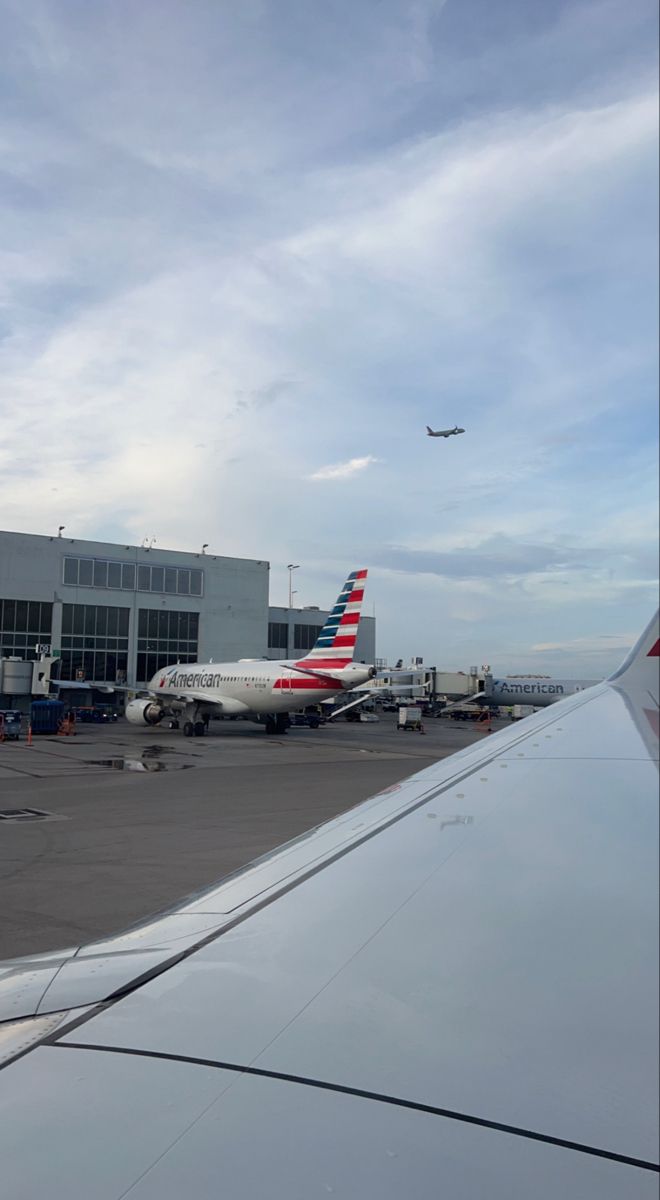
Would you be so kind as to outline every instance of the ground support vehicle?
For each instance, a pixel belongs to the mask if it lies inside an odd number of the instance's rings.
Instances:
[[[9,740],[19,740],[20,735],[22,714],[20,710],[6,709],[0,711],[0,741]]]
[[[397,730],[412,730],[422,732],[422,713],[420,708],[416,706],[405,706],[398,709],[397,726]]]

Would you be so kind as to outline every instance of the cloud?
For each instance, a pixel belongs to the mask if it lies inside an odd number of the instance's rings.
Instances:
[[[614,652],[622,657],[636,640],[639,635],[639,631],[620,634],[605,634],[594,637],[583,637],[570,639],[563,642],[554,642],[533,644],[531,648],[533,652],[542,653],[559,653],[573,656],[596,655]]]
[[[306,603],[326,603],[349,564],[371,566],[369,593],[378,610],[379,655],[423,654],[459,666],[509,655],[516,666],[542,638],[556,644],[645,623],[657,567],[656,139],[655,6],[646,0],[534,5],[514,0],[495,18],[486,4],[476,25],[466,6],[425,0],[335,0],[324,7],[253,0],[227,7],[117,0],[121,20],[92,5],[83,22],[56,0],[40,0],[39,6],[8,5],[0,219],[7,248],[0,291],[0,512],[7,527],[50,533],[61,521],[75,535],[137,540],[154,530],[160,545],[187,550],[209,540],[225,553],[271,560],[273,587],[286,597],[286,562],[299,560]],[[466,436],[440,448],[423,434],[425,424],[466,427]],[[302,473],[318,482],[356,478],[351,488],[310,488]],[[367,487],[356,519],[355,492],[361,471]]]
[[[582,569],[588,561],[592,566],[601,564],[606,552],[602,549],[591,548],[585,549],[555,544],[532,544],[499,534],[477,542],[471,546],[463,546],[445,552],[392,546],[374,550],[372,557],[377,564],[396,570],[411,573],[427,573],[461,579],[505,579],[525,576],[532,572]]]
[[[366,456],[353,458],[345,462],[322,467],[306,477],[312,481],[324,481],[345,479],[362,471],[371,465],[382,461],[371,455]]]

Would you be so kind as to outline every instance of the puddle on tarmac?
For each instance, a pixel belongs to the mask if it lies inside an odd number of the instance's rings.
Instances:
[[[121,757],[96,760],[86,760],[87,765],[96,765],[110,769],[146,773],[162,772],[168,770],[184,770],[193,767],[193,763],[165,763],[156,757],[144,756],[139,759]]]
[[[158,758],[163,755],[172,755],[179,756],[184,755],[187,757],[191,756],[185,751],[181,751],[168,746],[161,746],[157,744],[143,747],[140,753],[141,758],[148,759],[153,759]]]
[[[166,755],[193,757],[199,757],[169,747],[157,745],[150,745],[142,747],[139,758],[125,756],[96,760],[86,760],[87,764],[100,766],[110,769],[136,772],[151,773],[169,770],[184,770],[196,765],[188,761],[184,763],[176,762],[161,762],[161,756]]]

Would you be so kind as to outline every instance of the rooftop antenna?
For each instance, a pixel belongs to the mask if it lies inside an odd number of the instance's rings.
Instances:
[[[66,528],[63,524],[58,527],[58,537],[61,538],[63,530]]]
[[[202,547],[201,553],[204,554],[205,554],[206,550],[207,549],[209,544],[208,543],[204,543]]]

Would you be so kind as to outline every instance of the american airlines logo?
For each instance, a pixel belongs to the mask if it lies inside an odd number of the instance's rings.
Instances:
[[[219,687],[222,677],[220,673],[196,672],[189,673],[179,672],[175,669],[164,674],[159,681],[159,688],[167,687],[188,688],[198,687],[210,689]]]
[[[564,694],[565,690],[563,684],[553,683],[518,683],[507,681],[494,681],[494,688],[498,688],[503,691],[518,694],[534,695],[543,694]]]

